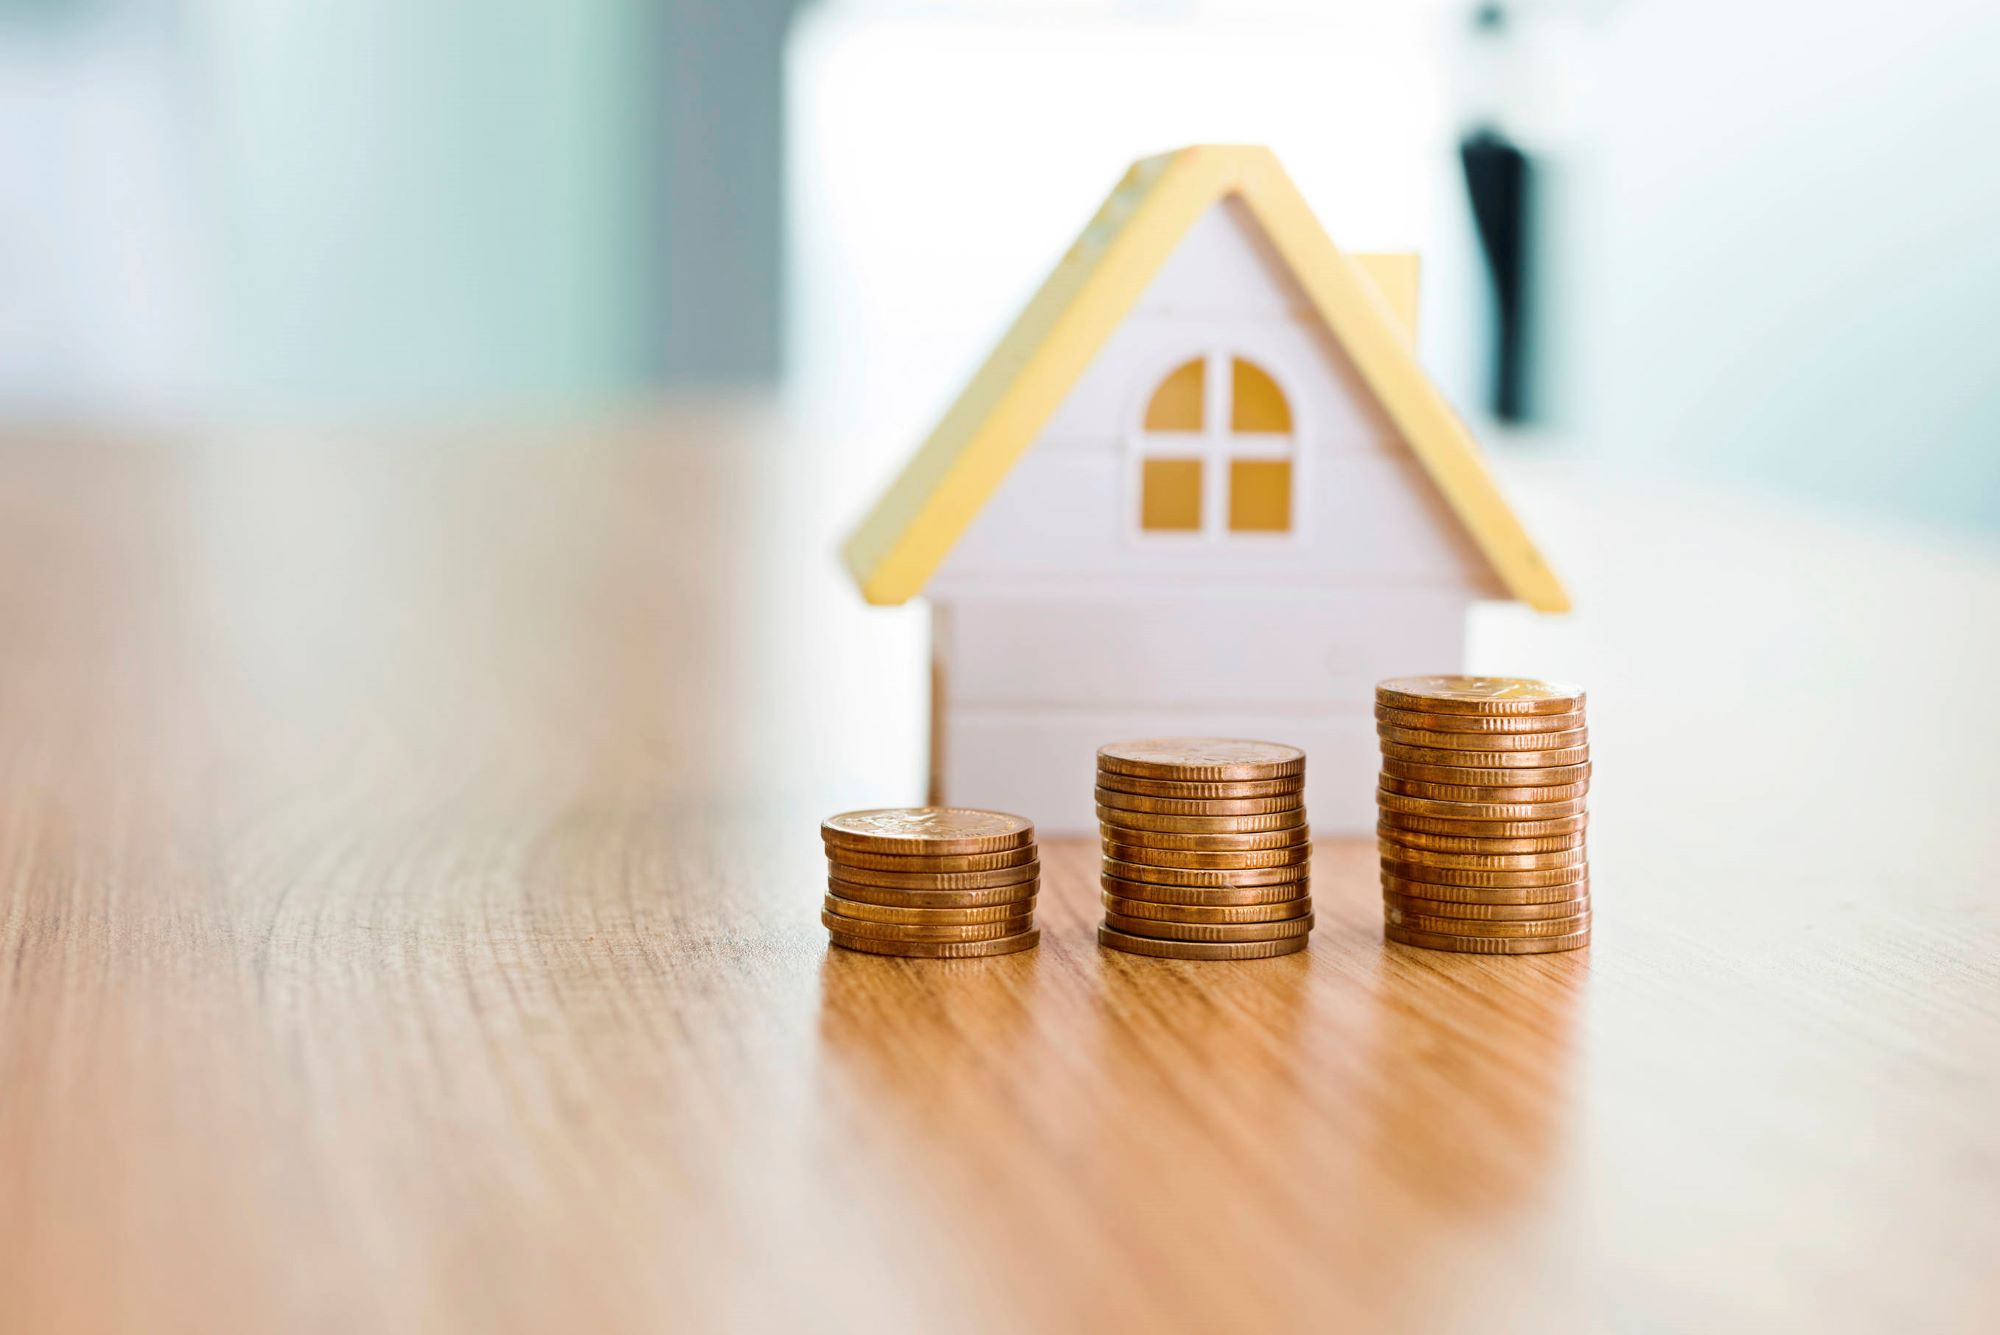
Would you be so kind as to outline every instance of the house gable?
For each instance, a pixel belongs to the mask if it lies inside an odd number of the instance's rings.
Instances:
[[[1256,217],[1278,257],[1495,575],[1512,595],[1548,611],[1568,607],[1561,586],[1498,492],[1468,433],[1414,361],[1388,301],[1360,267],[1331,244],[1268,149],[1200,145],[1134,165],[936,430],[846,545],[846,560],[869,600],[893,604],[919,593],[1144,294],[1183,236],[1211,204],[1233,195]]]
[[[940,597],[1033,586],[1052,593],[1215,587],[1355,588],[1382,584],[1461,590],[1466,597],[1502,596],[1505,592],[1248,209],[1238,199],[1215,200],[1187,229],[1182,242],[955,545],[928,585]],[[1194,360],[1226,376],[1240,360],[1270,378],[1290,423],[1281,446],[1264,437],[1240,438],[1290,465],[1290,521],[1284,533],[1228,531],[1230,433],[1223,422],[1201,448],[1210,461],[1202,486],[1215,491],[1206,532],[1161,534],[1140,531],[1147,402],[1163,379]],[[1153,437],[1172,456],[1180,437]],[[1217,383],[1214,394],[1226,399],[1234,386]]]

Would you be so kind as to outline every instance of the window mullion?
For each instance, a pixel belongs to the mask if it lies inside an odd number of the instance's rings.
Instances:
[[[1205,387],[1208,415],[1204,423],[1203,504],[1203,531],[1212,537],[1219,537],[1227,531],[1228,501],[1228,443],[1233,411],[1233,392],[1228,351],[1220,347],[1212,347],[1207,354]]]
[[[1258,433],[1233,434],[1228,437],[1226,453],[1230,459],[1284,460],[1293,457],[1292,437],[1282,435]]]

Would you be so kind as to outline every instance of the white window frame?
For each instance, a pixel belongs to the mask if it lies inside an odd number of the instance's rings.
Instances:
[[[1292,386],[1295,380],[1279,358],[1264,352],[1250,352],[1235,344],[1219,343],[1156,358],[1128,420],[1127,465],[1130,535],[1143,544],[1294,544],[1303,540],[1305,466],[1301,406]],[[1238,460],[1288,460],[1292,465],[1290,526],[1282,531],[1240,531],[1229,528],[1230,462]],[[1149,530],[1143,527],[1144,463],[1148,458],[1185,458],[1192,456],[1201,461],[1201,526],[1193,530]],[[1288,433],[1234,433],[1232,362],[1239,358],[1270,376],[1286,404],[1292,425]],[[1198,433],[1150,431],[1144,426],[1147,409],[1166,378],[1181,366],[1198,357],[1203,359],[1203,427]]]

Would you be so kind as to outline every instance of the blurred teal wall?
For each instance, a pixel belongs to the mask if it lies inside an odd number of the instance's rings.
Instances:
[[[279,5],[260,0],[211,0],[191,26],[220,209],[218,275],[228,303],[224,393],[232,400],[310,410],[564,408],[643,395],[662,383],[767,381],[777,375],[781,198],[782,36],[796,0],[347,0],[335,5]]]
[[[1991,168],[2000,107],[2000,7],[1983,0],[1908,0],[1894,7],[1795,0],[1629,0],[1589,34],[1593,81],[1568,236],[1576,241],[1574,348],[1567,349],[1593,450],[1824,503],[1991,533],[2000,532],[2000,176]]]
[[[634,381],[644,363],[648,250],[641,230],[646,152],[641,96],[647,52],[642,6],[631,0],[428,0],[346,0],[334,5],[274,5],[258,0],[213,0],[191,30],[208,97],[220,218],[218,271],[227,307],[225,373],[232,396],[279,405],[349,403],[371,408],[476,401],[551,402],[613,394]]]

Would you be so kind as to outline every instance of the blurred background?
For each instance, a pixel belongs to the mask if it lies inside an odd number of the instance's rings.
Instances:
[[[1562,454],[1638,475],[1686,476],[1960,535],[2000,529],[2000,179],[1991,162],[2000,109],[2000,7],[1983,0],[1510,0],[1012,0],[349,0],[339,5],[275,5],[252,0],[0,0],[0,428],[58,423],[170,429],[212,423],[604,422],[689,391],[777,401],[872,481],[915,443],[1132,158],[1193,141],[1255,141],[1275,146],[1340,245],[1424,252],[1423,359],[1498,452]]]

